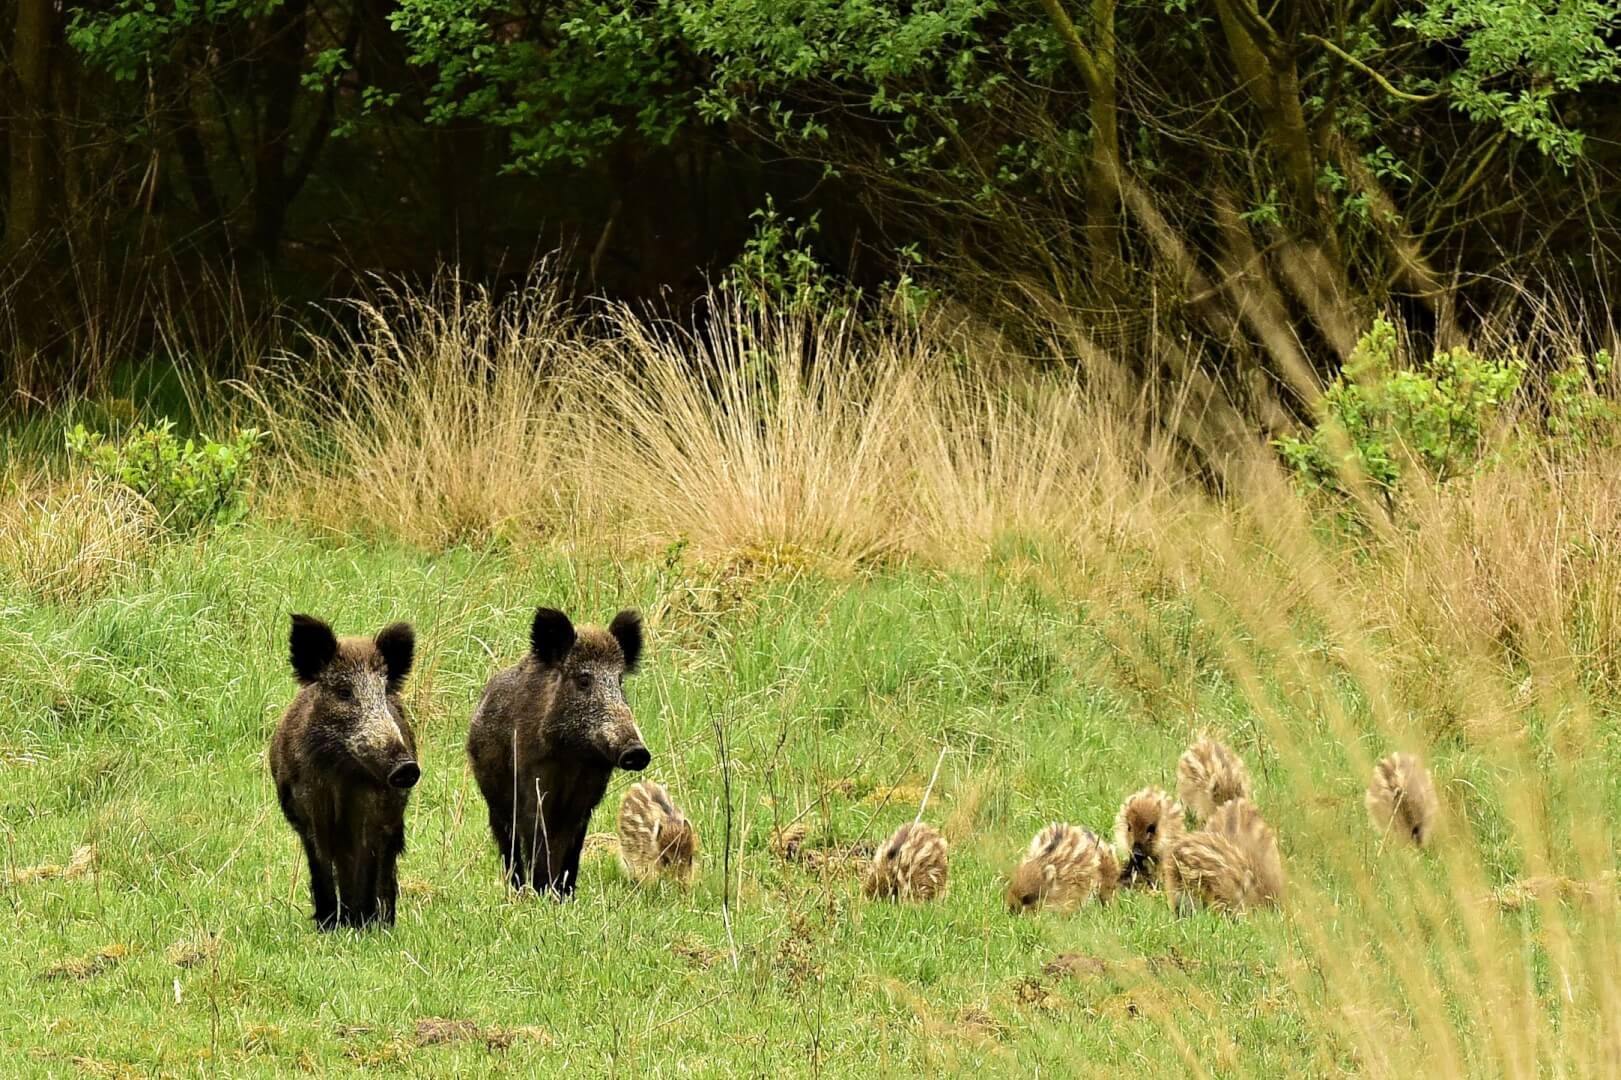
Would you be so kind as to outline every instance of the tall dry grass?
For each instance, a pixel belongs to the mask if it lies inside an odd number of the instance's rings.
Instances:
[[[312,340],[316,376],[290,380],[262,375],[247,385],[278,445],[271,503],[319,526],[345,533],[385,532],[430,547],[519,536],[586,536],[630,547],[658,547],[682,539],[709,556],[796,551],[845,564],[918,555],[951,561],[977,558],[1009,530],[1096,538],[1174,484],[1166,440],[1148,434],[1142,411],[1089,391],[1076,378],[1028,374],[991,379],[962,364],[949,343],[919,331],[884,333],[812,317],[761,318],[717,296],[706,332],[694,333],[621,307],[609,310],[589,328],[566,315],[556,291],[542,278],[522,293],[502,300],[448,283],[424,294],[392,289],[354,307],[358,329]]]
[[[1301,1023],[1319,1035],[1322,1069],[1382,1075],[1601,1075],[1621,1064],[1613,785],[1595,748],[1615,740],[1621,562],[1621,454],[1515,455],[1448,485],[1412,484],[1397,515],[1351,538],[1327,528],[1258,442],[1227,458],[1222,498],[1192,480],[1173,451],[1177,423],[1080,377],[980,378],[946,337],[805,320],[769,321],[722,307],[703,333],[686,333],[620,308],[588,328],[568,318],[543,283],[514,300],[396,292],[360,309],[359,331],[317,342],[319,381],[255,389],[279,439],[278,505],[327,529],[395,534],[428,546],[531,534],[646,549],[686,539],[703,555],[855,564],[877,559],[976,565],[1013,534],[1055,553],[1032,578],[1083,603],[1122,644],[1116,670],[1090,673],[1159,710],[1168,687],[1191,728],[1235,722],[1204,713],[1201,687],[1216,678],[1237,689],[1247,726],[1226,732],[1261,766],[1265,810],[1281,833],[1292,877],[1285,912],[1269,924]],[[1434,762],[1448,817],[1434,851],[1416,853],[1380,841],[1362,815],[1360,793],[1376,759],[1397,748]],[[1205,1070],[1170,1007],[1147,1010],[1196,1071]],[[1578,347],[1539,315],[1545,338],[1523,348],[1555,357]],[[1227,1026],[1220,1003],[1189,995],[1217,1031]],[[1180,604],[1193,628],[1164,616]],[[1483,347],[1521,348],[1502,334]]]
[[[1199,544],[1159,544],[1161,563],[1198,583],[1190,594],[1202,621],[1219,637],[1222,667],[1261,724],[1257,742],[1282,777],[1275,812],[1294,866],[1284,934],[1297,963],[1291,970],[1298,1000],[1361,1069],[1381,1075],[1595,1075],[1613,1071],[1618,1058],[1613,800],[1598,746],[1609,736],[1599,717],[1609,656],[1586,648],[1609,615],[1608,601],[1594,602],[1583,582],[1613,580],[1614,554],[1591,546],[1590,523],[1604,529],[1613,518],[1604,459],[1560,470],[1543,461],[1499,466],[1470,483],[1426,493],[1402,528],[1353,552],[1327,551],[1309,516],[1292,510],[1287,490],[1255,491],[1256,507],[1202,518]],[[1379,841],[1358,817],[1353,783],[1366,781],[1375,758],[1398,747],[1441,761],[1449,824],[1435,850],[1422,855]],[[1582,551],[1583,572],[1572,573],[1571,551]]]
[[[425,294],[385,286],[371,299],[350,304],[348,328],[310,336],[308,361],[279,357],[273,367],[250,374],[244,389],[270,426],[275,466],[266,491],[270,507],[342,535],[383,533],[430,547],[516,535],[547,536],[567,528],[576,516],[573,487],[561,480],[568,467],[563,445],[569,434],[561,379],[584,352],[579,332],[563,311],[557,291],[539,284],[504,300],[445,281]]]
[[[799,550],[851,562],[903,553],[912,544],[911,524],[893,514],[895,477],[907,450],[908,429],[922,407],[915,355],[893,340],[862,342],[848,324],[752,318],[734,308],[702,334],[686,334],[619,309],[610,314],[606,336],[588,363],[567,382],[576,483],[593,493],[597,520],[604,529],[622,528],[651,544],[683,536],[704,552]]]
[[[51,604],[77,601],[103,589],[133,569],[161,535],[161,521],[151,505],[126,488],[77,470],[64,477],[53,477],[44,471],[32,472],[19,465],[11,467],[0,483],[0,575],[24,593]]]

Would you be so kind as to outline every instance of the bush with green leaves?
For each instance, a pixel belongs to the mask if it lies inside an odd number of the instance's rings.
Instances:
[[[935,299],[935,292],[919,281],[915,274],[925,261],[916,244],[897,248],[897,274],[881,284],[871,293],[835,275],[818,257],[813,247],[821,229],[817,211],[802,223],[777,208],[774,198],[768,194],[764,205],[750,214],[755,230],[721,280],[720,289],[736,297],[744,308],[759,315],[768,312],[793,316],[814,316],[834,323],[861,312],[867,325],[891,317],[913,325]]]
[[[772,197],[767,195],[765,205],[749,215],[755,230],[721,282],[722,289],[735,295],[744,306],[759,313],[770,309],[793,316],[823,312],[836,319],[847,314],[860,298],[860,290],[838,280],[818,259],[812,247],[821,228],[816,212],[803,224],[778,210]]]
[[[1502,449],[1533,446],[1554,452],[1581,450],[1608,437],[1621,413],[1605,391],[1612,360],[1606,352],[1569,358],[1545,379],[1538,402],[1531,400],[1535,389],[1522,359],[1492,360],[1459,346],[1409,368],[1398,365],[1398,338],[1392,324],[1381,317],[1359,342],[1348,364],[1320,398],[1318,422],[1308,437],[1283,437],[1274,444],[1302,483],[1342,495],[1361,482],[1389,500],[1412,467],[1441,482],[1472,472]],[[1512,407],[1527,406],[1510,439],[1497,439]]]
[[[1409,467],[1415,465],[1440,481],[1473,469],[1487,452],[1489,437],[1524,382],[1527,367],[1521,360],[1493,361],[1462,347],[1435,354],[1430,361],[1409,369],[1397,366],[1397,335],[1392,323],[1380,318],[1358,344],[1349,362],[1320,399],[1318,422],[1308,438],[1284,437],[1276,443],[1285,460],[1306,483],[1340,493],[1360,480],[1389,497]]]
[[[1548,376],[1546,392],[1547,403],[1545,424],[1548,438],[1559,448],[1580,450],[1595,445],[1608,445],[1617,420],[1621,420],[1621,409],[1605,391],[1613,370],[1613,360],[1607,350],[1599,350],[1591,357],[1573,356]]]
[[[67,448],[99,475],[131,489],[152,506],[166,526],[178,532],[190,532],[239,520],[246,511],[245,486],[247,465],[264,434],[252,428],[239,431],[228,441],[182,439],[174,433],[174,423],[166,418],[154,425],[136,424],[122,439],[112,440],[103,433],[88,431],[81,422],[66,433]]]

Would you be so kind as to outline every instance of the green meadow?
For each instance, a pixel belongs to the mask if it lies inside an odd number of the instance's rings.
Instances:
[[[0,1070],[9,1076],[534,1075],[1114,1075],[1596,1075],[1621,1049],[1613,824],[1621,804],[1620,469],[1608,438],[1572,452],[1502,452],[1460,479],[1408,482],[1395,503],[1336,511],[1260,455],[1216,484],[1180,466],[1152,425],[1057,379],[991,389],[928,367],[919,341],[821,340],[813,377],[798,328],[715,357],[627,328],[604,344],[508,322],[474,346],[398,335],[420,363],[378,355],[316,384],[191,385],[189,429],[265,428],[232,501],[180,529],[196,505],[158,486],[141,493],[61,451],[60,432],[80,418],[114,432],[153,406],[88,401],[10,432],[0,519]],[[661,781],[699,829],[701,862],[690,886],[633,883],[613,850],[620,775],[595,816],[577,895],[567,904],[506,889],[463,749],[468,719],[488,675],[522,655],[537,604],[602,624],[623,606],[645,612],[649,646],[628,693]],[[419,644],[405,693],[425,772],[410,801],[396,926],[317,933],[298,842],[277,808],[264,749],[295,688],[286,649],[290,613],[314,613],[349,635],[409,619]],[[1224,738],[1250,764],[1259,807],[1279,836],[1289,885],[1281,904],[1239,914],[1173,911],[1158,891],[1132,891],[1068,914],[1008,915],[1004,882],[1034,832],[1056,820],[1112,835],[1117,807],[1140,786],[1174,786],[1177,756],[1202,731]],[[859,879],[876,843],[920,814],[950,840],[950,887],[928,904],[866,902]],[[1424,757],[1442,799],[1442,828],[1423,852],[1373,829],[1361,801],[1374,761],[1398,748]],[[808,830],[797,853],[775,841],[794,825]]]
[[[1193,1048],[1271,1069],[1309,1069],[1316,1051],[1276,972],[1279,918],[1174,917],[1159,895],[1142,893],[1068,917],[1014,919],[1002,908],[1000,879],[1043,823],[1067,819],[1109,831],[1120,799],[1145,782],[1170,783],[1191,717],[1145,710],[1111,675],[1115,652],[1088,606],[1042,584],[1040,562],[1017,550],[985,574],[892,570],[852,576],[705,574],[679,561],[631,563],[455,550],[431,557],[386,547],[325,544],[247,526],[170,550],[105,596],[72,611],[7,596],[0,665],[8,711],[3,753],[7,929],[0,1020],[20,1074],[240,1075],[402,1069],[414,1074],[516,1074],[565,1067],[593,1074],[863,1073],[877,1066],[912,1074],[954,1067],[1061,1071],[1125,1058],[1175,1069],[1180,1054],[1148,1014],[1202,1027]],[[634,885],[608,846],[592,846],[574,902],[508,894],[461,745],[483,679],[523,651],[531,608],[541,600],[602,622],[624,603],[650,616],[649,657],[629,695],[655,755],[648,774],[666,784],[700,829],[702,865],[690,887]],[[411,800],[399,922],[392,931],[315,933],[297,841],[276,807],[263,749],[294,688],[285,656],[287,612],[328,612],[342,632],[369,632],[398,617],[415,620],[420,652],[405,698],[423,747],[424,778]],[[924,812],[952,841],[949,895],[927,907],[864,903],[859,893],[859,847],[914,817],[937,760],[940,772]],[[771,852],[771,830],[799,820],[812,827],[806,848],[834,856],[788,863]],[[1200,697],[1239,733],[1242,716],[1230,690],[1213,679]],[[621,779],[592,822],[611,835]],[[1261,745],[1238,738],[1275,799]],[[1070,975],[1043,970],[1065,952],[1089,958]],[[78,873],[73,852],[94,852]]]

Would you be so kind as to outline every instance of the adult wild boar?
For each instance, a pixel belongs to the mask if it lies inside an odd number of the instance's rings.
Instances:
[[[315,922],[320,929],[394,922],[397,894],[396,861],[404,849],[404,814],[410,791],[420,777],[413,735],[398,694],[414,660],[414,633],[407,623],[394,623],[372,637],[337,637],[324,621],[298,613],[291,617],[290,652],[294,674],[302,686],[281,719],[269,748],[269,761],[282,811],[302,841],[308,861]]]
[[[467,748],[473,772],[488,805],[490,826],[511,885],[571,895],[577,884],[581,852],[592,812],[601,800],[614,768],[641,771],[651,759],[624,695],[623,678],[636,670],[643,646],[642,618],[634,610],[619,611],[606,630],[593,626],[575,627],[563,612],[540,607],[533,618],[529,653],[517,664],[492,676],[472,717]]]

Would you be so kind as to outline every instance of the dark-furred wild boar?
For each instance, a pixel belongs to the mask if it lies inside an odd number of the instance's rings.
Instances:
[[[606,630],[593,626],[575,627],[563,612],[540,607],[533,618],[529,652],[519,663],[492,676],[472,717],[467,747],[472,769],[489,808],[490,827],[511,885],[571,895],[577,884],[580,857],[591,815],[603,796],[614,767],[640,772],[651,761],[624,694],[623,679],[636,669],[644,645],[640,614],[631,610],[619,611]]]
[[[407,623],[394,623],[372,637],[337,638],[325,621],[295,613],[290,634],[291,664],[301,687],[279,724],[270,745],[269,761],[281,808],[302,842],[308,862],[315,921],[319,929],[394,922],[397,894],[396,861],[404,849],[404,814],[410,791],[420,777],[414,738],[398,695],[414,657],[414,633]]]

